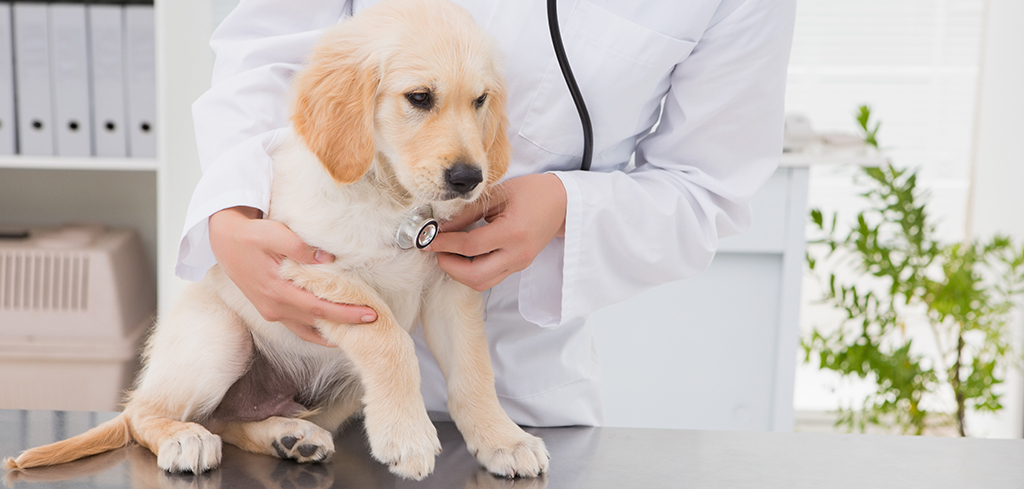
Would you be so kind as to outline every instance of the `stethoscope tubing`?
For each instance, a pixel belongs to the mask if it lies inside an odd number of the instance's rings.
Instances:
[[[593,148],[593,130],[591,120],[584,100],[571,69],[563,44],[558,23],[556,0],[547,0],[548,22],[554,49],[562,74],[578,112],[583,130],[584,144],[581,166],[581,170],[590,171]]]

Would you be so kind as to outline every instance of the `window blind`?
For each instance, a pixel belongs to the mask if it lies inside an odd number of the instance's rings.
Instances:
[[[807,114],[818,130],[855,130],[852,114],[859,104],[869,104],[882,124],[880,140],[899,165],[921,166],[923,179],[939,186],[965,184],[969,161],[984,0],[799,0],[787,95],[787,110]]]

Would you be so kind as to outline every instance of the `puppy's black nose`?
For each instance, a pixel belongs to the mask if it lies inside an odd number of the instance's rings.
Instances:
[[[483,177],[482,172],[479,166],[462,163],[457,163],[445,171],[445,179],[448,187],[453,191],[459,194],[466,194],[472,191],[477,185],[483,181]]]

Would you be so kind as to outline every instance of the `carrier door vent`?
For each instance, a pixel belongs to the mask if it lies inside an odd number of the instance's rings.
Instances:
[[[30,252],[23,251],[0,251],[0,310],[15,311],[84,311],[88,308],[89,256],[79,253]]]

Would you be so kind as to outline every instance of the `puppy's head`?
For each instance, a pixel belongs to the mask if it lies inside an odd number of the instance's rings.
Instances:
[[[476,25],[469,13],[445,0],[393,0],[364,11],[328,32],[315,48],[308,67],[293,81],[295,95],[292,116],[293,128],[339,186],[357,181],[370,169],[375,155],[382,165],[389,165],[398,184],[418,201],[435,202],[457,199],[473,200],[504,175],[510,156],[505,108],[505,88],[493,40]]]

